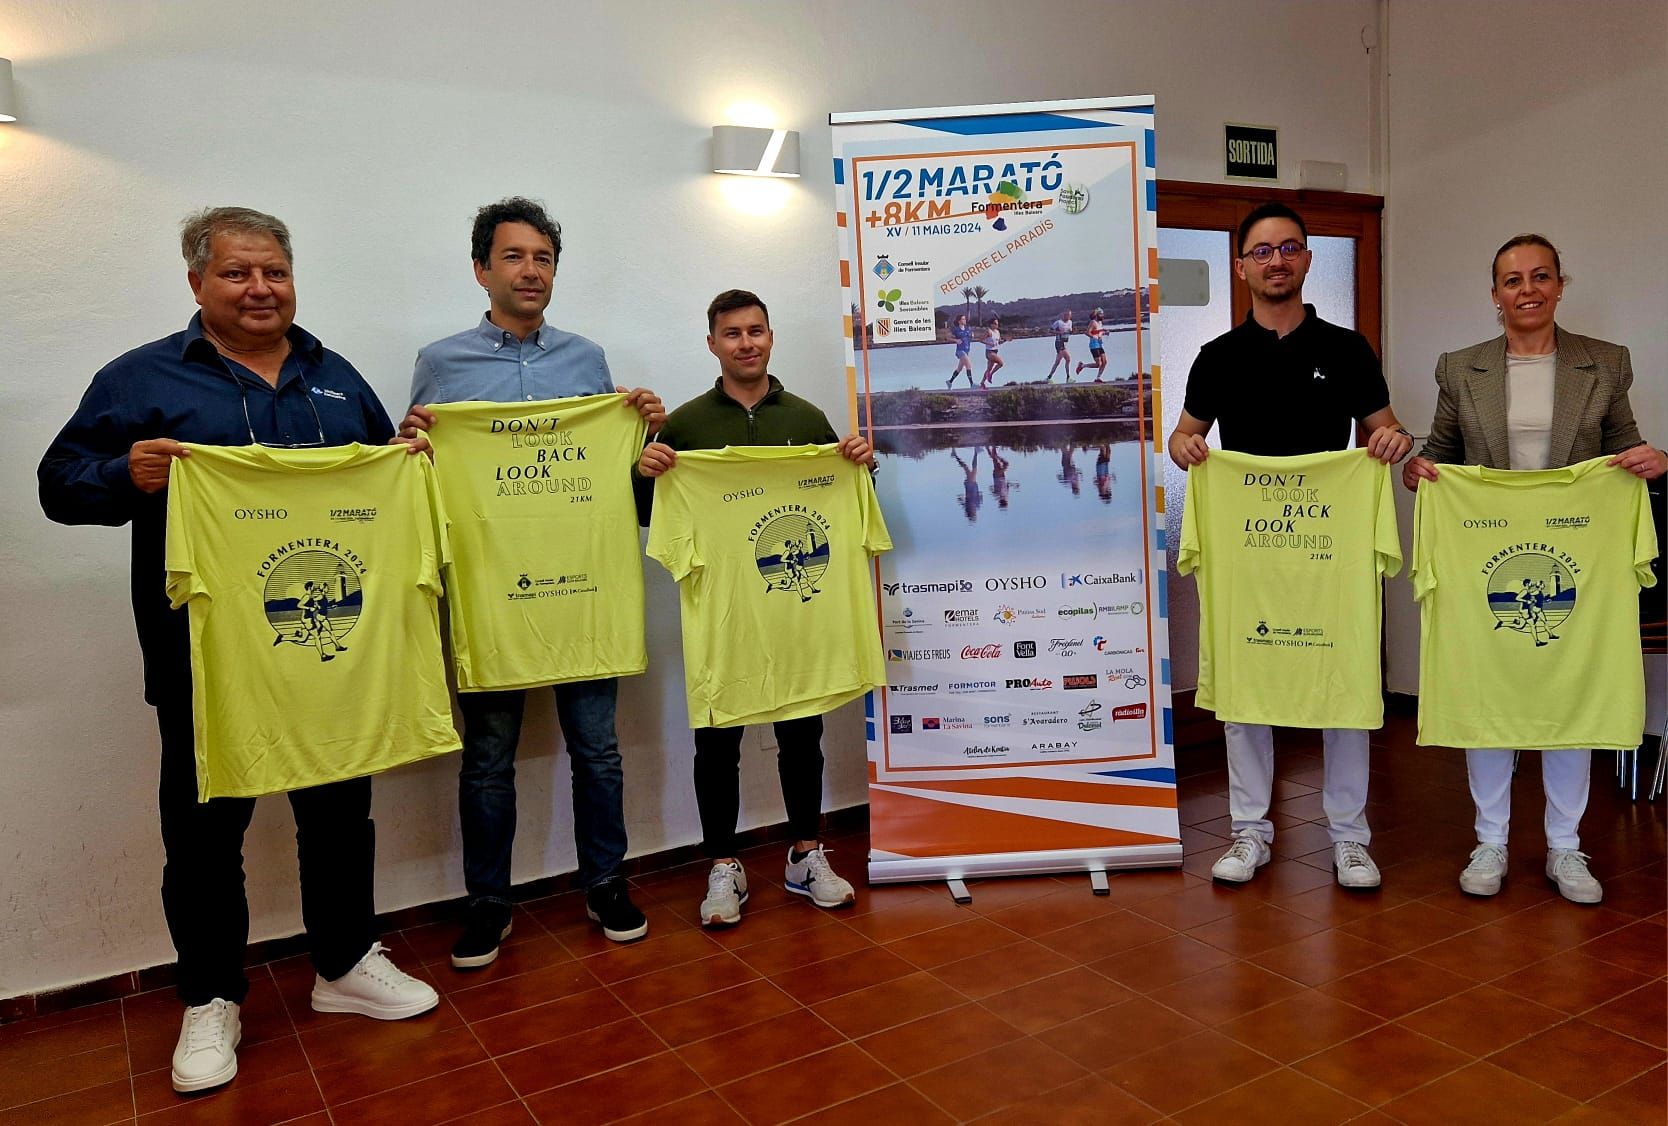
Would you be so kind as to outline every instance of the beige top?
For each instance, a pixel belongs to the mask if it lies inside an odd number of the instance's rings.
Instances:
[[[1547,354],[1522,356],[1507,352],[1507,426],[1510,466],[1514,470],[1535,470],[1549,468],[1552,431],[1554,392],[1557,352]]]

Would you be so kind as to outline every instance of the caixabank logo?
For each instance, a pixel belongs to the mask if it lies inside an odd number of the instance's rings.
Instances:
[[[1544,647],[1560,639],[1559,631],[1573,614],[1577,599],[1577,578],[1582,569],[1573,557],[1551,545],[1543,543],[1522,543],[1507,546],[1490,557],[1484,568],[1487,577],[1487,604],[1495,620],[1494,631],[1507,630],[1532,639],[1534,647]]]
[[[258,571],[264,579],[263,612],[274,633],[272,648],[288,644],[315,651],[320,662],[328,662],[349,649],[343,642],[363,614],[362,563],[357,554],[332,539],[314,538],[291,541],[270,552]]]

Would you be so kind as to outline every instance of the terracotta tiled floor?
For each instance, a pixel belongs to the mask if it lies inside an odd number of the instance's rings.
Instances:
[[[1462,897],[1454,882],[1471,842],[1462,757],[1412,748],[1408,721],[1392,720],[1376,758],[1371,815],[1384,889],[1349,894],[1332,885],[1313,744],[1281,743],[1275,861],[1242,889],[1213,887],[1207,873],[1226,832],[1225,774],[1207,752],[1191,754],[1180,793],[1188,860],[1181,871],[1114,874],[1110,897],[1093,897],[1083,877],[978,882],[971,907],[956,907],[940,885],[862,889],[856,910],[822,913],[780,889],[778,847],[747,855],[754,896],[739,929],[704,934],[692,921],[705,882],[699,866],[652,874],[636,881],[653,929],[644,943],[616,948],[596,934],[573,895],[524,903],[500,961],[467,976],[447,967],[450,925],[424,926],[387,937],[398,961],[443,991],[438,1012],[393,1025],[312,1013],[306,1002],[312,972],[300,958],[259,967],[246,1008],[238,1079],[221,1093],[182,1099],[169,1089],[167,1068],[180,1011],[166,990],[0,1028],[0,1123],[489,1123],[642,1121],[684,1123],[1181,1122],[1662,1122],[1665,1112],[1665,804],[1624,801],[1599,758],[1583,838],[1608,891],[1602,908],[1580,908],[1557,899],[1542,875],[1537,761],[1525,755],[1508,887],[1492,901]],[[836,865],[860,877],[865,838],[836,840]]]

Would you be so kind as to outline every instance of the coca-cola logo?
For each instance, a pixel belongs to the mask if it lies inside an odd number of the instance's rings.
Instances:
[[[1145,719],[1147,714],[1147,703],[1142,703],[1127,705],[1122,705],[1114,708],[1112,717],[1114,721],[1129,719]]]
[[[992,643],[981,646],[968,645],[964,647],[961,653],[962,660],[975,659],[994,659],[1002,656],[1002,645]]]

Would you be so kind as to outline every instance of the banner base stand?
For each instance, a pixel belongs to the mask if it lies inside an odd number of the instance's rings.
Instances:
[[[1092,893],[1097,896],[1110,896],[1110,888],[1107,875],[1104,869],[1092,869],[1089,873]]]
[[[945,881],[961,903],[960,894],[967,892],[965,880],[1028,875],[1088,873],[1097,894],[1102,894],[1094,880],[1107,881],[1109,871],[1124,869],[1179,867],[1183,862],[1183,848],[1178,843],[1021,853],[996,853],[980,856],[934,857],[908,857],[871,850],[867,876],[869,886],[893,883]]]
[[[946,883],[954,902],[960,905],[966,905],[972,903],[972,896],[964,881],[957,878],[948,878]]]

